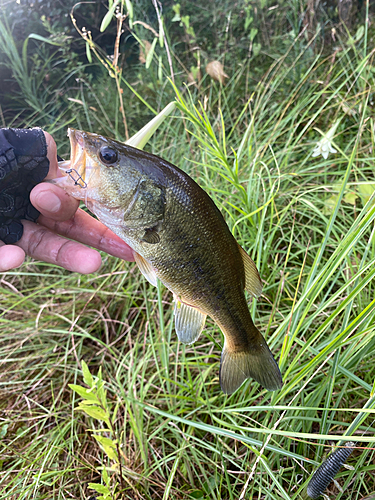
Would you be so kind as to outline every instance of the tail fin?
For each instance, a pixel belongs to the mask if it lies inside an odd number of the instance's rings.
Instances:
[[[268,390],[272,391],[280,389],[283,383],[279,368],[273,356],[261,334],[256,336],[261,340],[253,343],[247,351],[230,351],[225,344],[221,355],[220,378],[220,384],[224,393],[230,394],[236,391],[247,378],[253,378]]]

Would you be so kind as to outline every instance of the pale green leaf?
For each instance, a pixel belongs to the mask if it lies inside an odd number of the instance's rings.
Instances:
[[[159,44],[162,49],[164,46],[164,22],[162,17],[161,19],[159,31]]]
[[[94,384],[93,378],[85,361],[83,360],[81,360],[82,371],[83,375],[84,381],[90,388],[92,388]]]
[[[22,47],[22,60],[25,72],[26,73],[27,73],[28,63],[28,47],[29,37],[25,39],[25,40]]]
[[[371,195],[374,193],[375,189],[375,183],[364,183],[358,185],[358,190],[360,194],[364,197],[366,202],[367,202]]]
[[[78,410],[84,408],[82,407],[100,405],[100,402],[97,400],[89,400],[85,399],[81,401],[80,401],[78,405]]]
[[[111,417],[112,424],[114,424],[116,420],[117,413],[120,406],[120,401],[117,401],[116,405],[112,413],[112,419]]]
[[[86,43],[86,56],[90,64],[91,62],[92,64],[92,57],[89,43],[87,41]]]
[[[146,62],[145,66],[147,70],[150,67],[153,57],[155,49],[156,44],[157,42],[157,38],[155,37],[149,50],[146,57]]]
[[[93,436],[98,442],[104,446],[110,447],[112,448],[116,448],[116,441],[115,441],[110,438],[98,435],[93,435]]]
[[[175,15],[180,16],[180,9],[181,7],[179,3],[177,3],[172,6],[172,9],[175,13]]]
[[[80,395],[81,397],[97,403],[99,402],[97,396],[92,392],[90,390],[79,385],[73,384],[69,384],[69,387]]]
[[[117,455],[116,450],[110,447],[102,445],[102,447],[104,451],[110,460],[112,460],[117,463],[119,459]]]
[[[181,23],[187,28],[185,29],[189,29],[190,25],[190,16],[188,15],[186,15],[181,17]]]
[[[245,31],[246,31],[253,21],[255,19],[251,16],[247,16],[246,18],[244,27]]]
[[[174,110],[176,106],[176,102],[171,102],[156,116],[149,122],[139,131],[127,141],[124,143],[126,144],[139,149],[143,149],[143,148],[154,133],[169,114]]]
[[[254,43],[252,49],[254,57],[255,56],[259,55],[259,54],[261,50],[261,44],[259,43]]]
[[[0,439],[4,438],[6,436],[8,428],[8,424],[3,424],[0,428]]]
[[[87,415],[92,417],[96,419],[105,421],[108,420],[108,414],[103,409],[96,407],[85,407],[87,408],[82,408],[82,412],[83,410]]]
[[[32,32],[29,36],[29,38],[35,39],[55,46],[61,46],[62,44],[61,42],[57,42],[53,40],[49,39],[37,34],[33,33]]]
[[[132,20],[133,18],[133,6],[131,1],[129,0],[125,0],[125,3],[127,11],[129,16],[129,20]],[[130,27],[131,29],[131,26]]]
[[[102,436],[95,435],[93,436],[102,447],[104,451],[110,459],[115,461],[118,462],[118,457],[116,451],[116,442],[109,438]]]
[[[354,205],[355,205],[356,200],[358,197],[358,196],[355,192],[351,191],[349,192],[347,192],[344,196],[344,200],[348,203]]]
[[[104,494],[110,494],[110,492],[109,488],[105,485],[94,483],[89,483],[88,487],[93,490],[99,493]]]
[[[107,28],[111,21],[115,11],[116,7],[119,2],[119,0],[115,0],[113,4],[108,11],[104,17],[101,24],[100,28],[100,32],[103,32]]]
[[[338,198],[338,195],[332,195],[332,196],[326,199],[324,203],[323,213],[327,215],[332,214],[336,206]]]
[[[249,37],[251,41],[253,41],[258,32],[258,29],[256,28],[251,28]]]
[[[363,36],[365,32],[365,26],[363,25],[361,25],[357,30],[355,37],[355,41],[358,42]]]
[[[97,393],[97,396],[102,405],[107,411],[108,406],[106,396],[107,392],[104,388],[104,383],[102,383],[98,389],[96,393]]]
[[[109,487],[109,478],[107,470],[105,466],[103,466],[102,477],[102,478],[108,487]]]

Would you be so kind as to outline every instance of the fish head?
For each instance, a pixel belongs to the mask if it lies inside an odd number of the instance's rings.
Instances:
[[[147,154],[142,151],[112,139],[96,134],[69,128],[68,133],[71,146],[71,154],[70,161],[59,162],[59,168],[63,176],[52,181],[64,189],[69,195],[84,202],[87,207],[106,225],[112,229],[122,226],[138,227],[150,227],[163,217],[165,195],[161,180],[160,170],[154,160],[150,161]]]
[[[89,209],[98,216],[103,223],[110,222],[118,222],[124,219],[126,208],[129,204],[142,175],[139,168],[135,168],[131,161],[128,161],[126,146],[119,142],[96,134],[70,128],[67,133],[70,140],[71,151],[70,160],[59,162],[59,167],[62,177],[53,180],[52,182],[63,188],[67,193],[78,200],[82,200]]]

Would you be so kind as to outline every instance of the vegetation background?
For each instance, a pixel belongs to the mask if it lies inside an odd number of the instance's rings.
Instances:
[[[285,384],[280,391],[270,394],[250,379],[230,398],[220,391],[218,376],[223,336],[211,320],[197,343],[189,347],[179,344],[174,333],[170,293],[161,286],[156,289],[146,282],[134,265],[103,255],[104,265],[96,275],[79,276],[42,262],[28,261],[20,269],[0,275],[0,499],[19,499],[304,499],[310,476],[332,447],[353,439],[357,445],[348,462],[353,468],[342,470],[327,491],[330,499],[375,499],[374,423],[375,389],[375,309],[374,290],[375,258],[374,151],[375,43],[374,4],[368,0],[323,1],[288,0],[192,1],[120,0],[83,2],[3,1],[0,12],[0,126],[40,126],[54,135],[61,156],[69,157],[66,129],[71,126],[124,140],[136,132],[169,102],[177,98],[179,106],[146,147],[187,171],[216,201],[239,243],[254,257],[264,282],[263,297],[251,303],[251,312],[280,364]]]

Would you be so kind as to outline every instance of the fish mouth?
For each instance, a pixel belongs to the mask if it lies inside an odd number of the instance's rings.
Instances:
[[[90,178],[95,166],[94,162],[87,152],[85,133],[79,130],[68,128],[68,136],[70,141],[71,151],[70,160],[58,162],[58,167],[64,178],[68,176],[74,185],[83,188],[87,188],[89,183]]]
[[[109,200],[105,193],[102,192],[103,184],[103,166],[98,159],[97,153],[103,141],[98,135],[76,129],[68,128],[68,134],[71,149],[70,154],[70,160],[58,162],[58,166],[61,176],[55,178],[48,181],[62,188],[68,194],[74,198],[83,201],[90,211],[99,217],[104,223],[113,224],[113,219],[117,217],[121,226],[124,215],[124,209],[119,206],[114,206],[113,200]],[[106,204],[111,204],[110,208],[106,208]]]

